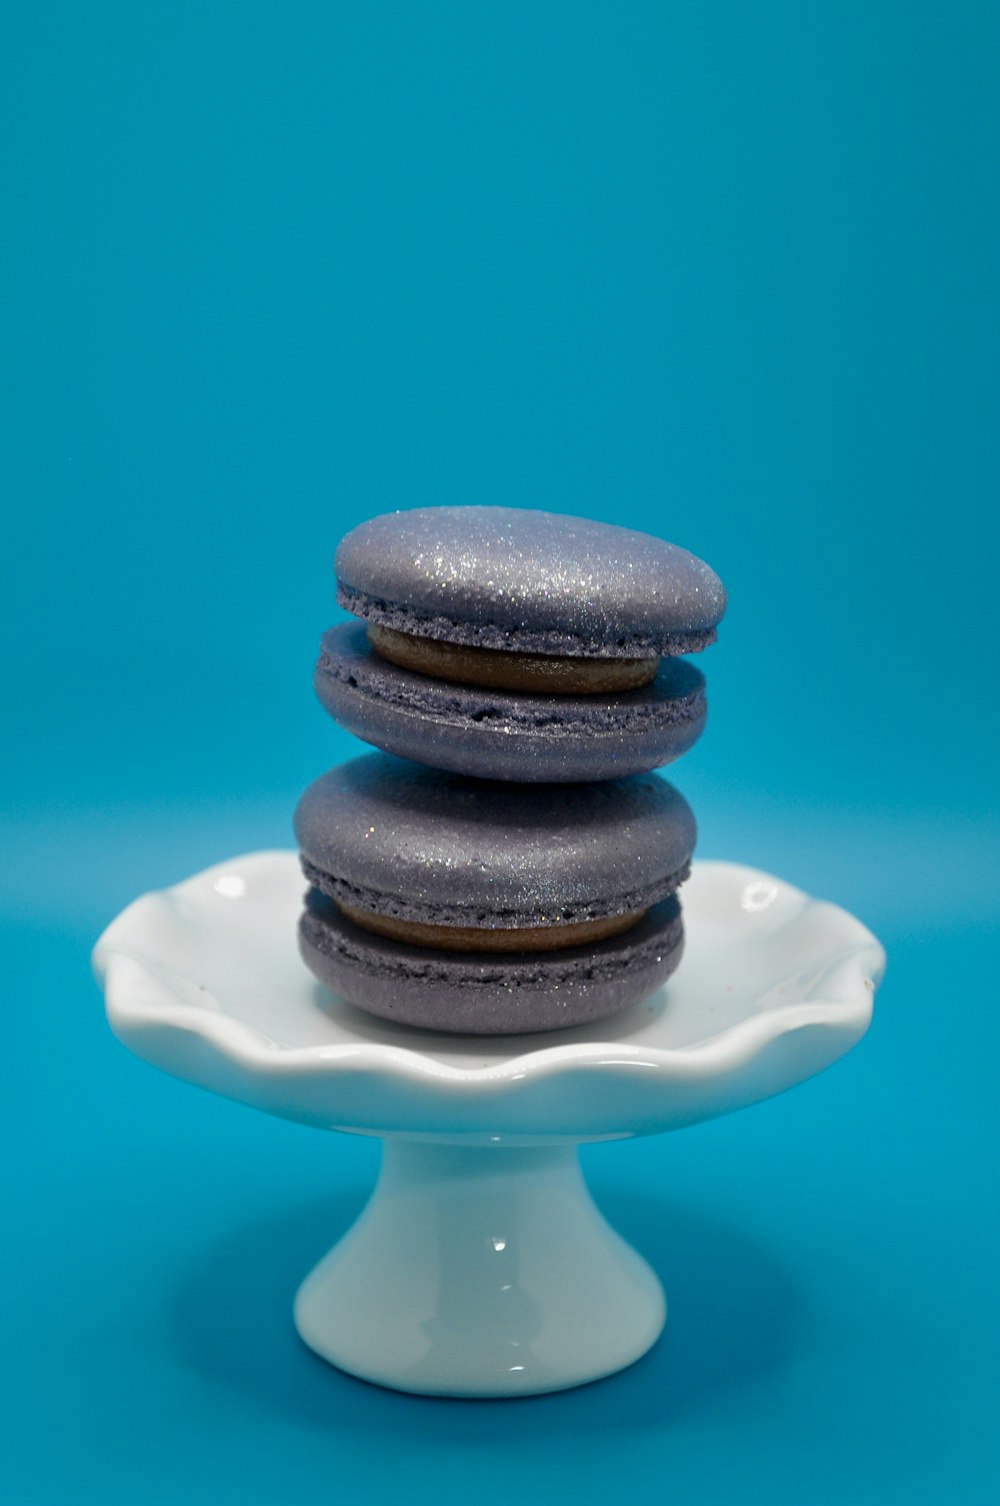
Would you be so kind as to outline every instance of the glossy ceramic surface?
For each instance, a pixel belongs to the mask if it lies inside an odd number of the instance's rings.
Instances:
[[[666,1311],[662,1287],[650,1267],[606,1222],[586,1190],[576,1147],[488,1150],[387,1141],[375,1193],[357,1223],[305,1280],[294,1303],[298,1333],[319,1355],[357,1376],[399,1389],[427,1394],[504,1397],[559,1390],[607,1375],[638,1359],[659,1337]]]
[[[216,1092],[305,1124],[385,1136],[383,1168],[372,1199],[356,1224],[304,1282],[294,1308],[299,1334],[317,1353],[351,1373],[398,1389],[451,1396],[513,1396],[555,1390],[599,1378],[637,1359],[657,1339],[666,1309],[657,1277],[606,1223],[590,1199],[579,1170],[576,1143],[674,1129],[780,1092],[832,1063],[864,1034],[885,958],[876,938],[851,916],[752,869],[722,863],[697,864],[683,894],[688,943],[681,969],[658,995],[612,1020],[551,1035],[463,1039],[419,1032],[357,1012],[318,986],[299,959],[295,937],[303,883],[295,854],[275,851],[233,859],[163,892],[136,900],[104,933],[93,955],[112,1027],[122,1041],[150,1063]]]

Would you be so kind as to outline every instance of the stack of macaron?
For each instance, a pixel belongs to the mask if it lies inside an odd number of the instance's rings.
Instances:
[[[348,730],[382,750],[336,768],[309,787],[296,810],[295,829],[308,891],[300,928],[301,955],[314,974],[348,1004],[411,1026],[477,1035],[551,1030],[611,1015],[649,997],[678,966],[684,942],[677,890],[688,873],[695,837],[693,814],[679,793],[653,770],[677,758],[695,742],[705,723],[704,677],[682,657],[711,644],[726,602],[721,583],[708,566],[681,548],[625,528],[531,510],[443,506],[373,518],[347,535],[336,552],[337,598],[359,621],[332,628],[322,639],[314,686],[323,705]]]

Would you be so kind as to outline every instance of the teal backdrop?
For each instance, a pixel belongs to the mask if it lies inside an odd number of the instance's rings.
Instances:
[[[996,822],[997,8],[980,2],[663,0],[659,3],[314,3],[7,0],[0,23],[3,167],[2,640],[6,1041],[0,1496],[12,1506],[214,1503],[606,1501],[973,1506],[997,1499]],[[361,748],[324,718],[309,688],[317,636],[335,617],[331,557],[340,534],[371,514],[418,504],[531,505],[631,524],[685,544],[719,570],[732,602],[718,645],[707,653],[710,729],[673,776],[700,815],[702,854],[748,861],[851,908],[885,941],[891,961],[870,1037],[831,1073],[769,1104],[678,1136],[590,1150],[585,1166],[600,1203],[664,1275],[672,1310],[664,1341],[633,1370],[595,1387],[527,1403],[446,1403],[381,1393],[322,1366],[295,1339],[288,1308],[297,1280],[356,1212],[375,1173],[373,1146],[272,1121],[155,1074],[111,1040],[87,963],[97,932],[133,896],[243,850],[290,843],[290,809],[308,780]]]

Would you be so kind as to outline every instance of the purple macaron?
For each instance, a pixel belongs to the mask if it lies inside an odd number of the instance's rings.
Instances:
[[[703,562],[685,550],[647,534],[609,524],[531,509],[470,506],[422,508],[377,516],[345,535],[335,554],[339,603],[358,617],[403,631],[466,645],[563,656],[658,657],[695,652],[712,643],[725,608],[725,593],[717,575]]]
[[[676,891],[688,872],[696,834],[693,816],[683,797],[659,776],[648,774],[595,784],[517,785],[466,778],[375,753],[336,768],[308,788],[295,811],[296,836],[310,889],[300,927],[301,954],[312,972],[346,1003],[402,1023],[440,1031],[490,1035],[549,1030],[611,1015],[646,998],[672,973],[680,958],[684,937]],[[575,929],[615,925],[619,929],[595,941],[575,944]],[[430,944],[407,939],[411,930],[432,937]],[[379,927],[402,927],[404,938],[379,932]],[[448,945],[449,934],[466,938],[462,949]],[[531,937],[534,949],[522,949],[521,937]],[[501,931],[504,950],[491,949]]]
[[[481,778],[529,782],[591,782],[652,770],[682,755],[699,737],[705,722],[704,680],[699,671],[677,657],[711,644],[726,603],[723,587],[707,565],[683,549],[634,530],[545,512],[492,507],[441,507],[383,515],[357,527],[342,540],[335,557],[338,602],[365,623],[333,629],[324,636],[315,674],[316,692],[329,713],[360,738],[399,756]],[[528,657],[534,670],[569,669],[570,692],[554,680],[478,680],[481,665],[514,665],[519,677]],[[418,644],[426,659],[393,656],[393,646]],[[596,671],[610,676],[608,689],[597,677],[580,689],[571,677]],[[618,689],[621,674],[636,669],[637,682]],[[456,654],[472,662],[452,671]]]

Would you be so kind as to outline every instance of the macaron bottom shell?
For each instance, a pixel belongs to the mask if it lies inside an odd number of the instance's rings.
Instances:
[[[313,681],[318,698],[335,720],[362,740],[398,756],[449,771],[482,778],[524,782],[589,782],[648,772],[680,757],[698,740],[706,720],[704,676],[684,659],[664,660],[650,685],[616,694],[566,695],[522,694],[443,681],[409,671],[380,658],[369,648],[364,627],[347,623],[324,634]]]
[[[327,896],[310,889],[299,927],[300,952],[308,969],[339,998],[368,1013],[422,1029],[471,1035],[496,1035],[551,1031],[617,1014],[653,994],[677,967],[684,948],[680,905],[674,895],[655,906],[630,930],[597,944],[549,952],[501,954],[444,951],[405,944],[364,930],[349,920]]]

